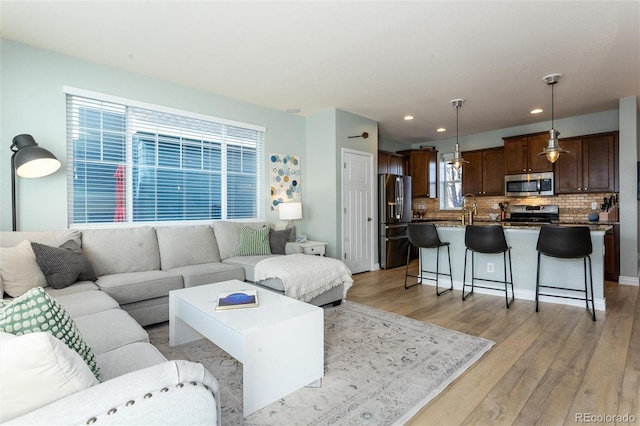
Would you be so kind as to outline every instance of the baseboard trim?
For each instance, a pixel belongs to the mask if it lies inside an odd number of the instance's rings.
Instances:
[[[585,307],[585,302],[582,300],[577,300],[560,298],[544,296],[540,296],[539,302],[561,304],[580,307]],[[515,299],[535,301],[535,291],[527,290],[521,290],[515,289]],[[475,293],[491,295],[505,298],[504,291],[480,288],[476,287],[474,290]],[[594,303],[595,309],[598,311],[606,311],[606,298],[601,299],[595,298]],[[457,290],[462,291],[462,282],[454,281],[454,289]],[[423,280],[422,284],[435,287],[435,281]],[[443,285],[445,281],[440,281],[440,289],[442,289],[449,286]]]
[[[640,281],[638,277],[633,277],[619,276],[618,281],[619,284],[624,285],[638,286],[640,285]]]

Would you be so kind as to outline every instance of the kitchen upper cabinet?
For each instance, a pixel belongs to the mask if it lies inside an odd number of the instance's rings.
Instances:
[[[504,174],[520,174],[546,172],[553,171],[553,164],[548,161],[545,156],[538,156],[548,144],[549,132],[542,132],[540,133],[503,138],[504,142]]]
[[[470,163],[463,165],[462,174],[462,180],[463,194],[469,193],[481,196],[498,195],[504,195],[504,150],[502,147],[463,152],[462,157]]]
[[[437,198],[437,151],[433,150],[419,149],[421,150],[410,150],[397,152],[399,154],[404,155],[407,160],[408,175],[412,176],[412,197],[419,197]]]
[[[406,165],[405,167],[406,160],[404,156],[395,153],[384,151],[378,151],[378,173],[386,173],[400,175],[404,175],[406,172]]]
[[[561,154],[556,163],[555,177],[556,193],[586,193],[613,192],[618,191],[618,132],[607,133],[563,139],[559,141],[560,146],[570,152]]]

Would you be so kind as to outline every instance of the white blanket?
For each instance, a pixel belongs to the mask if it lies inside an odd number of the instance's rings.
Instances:
[[[267,279],[274,278],[282,280],[285,291],[285,295],[306,302],[340,284],[344,284],[343,300],[346,298],[347,291],[352,285],[353,281],[350,270],[343,262],[332,258],[301,254],[290,255],[267,258],[257,263],[254,270],[254,281],[258,283]]]

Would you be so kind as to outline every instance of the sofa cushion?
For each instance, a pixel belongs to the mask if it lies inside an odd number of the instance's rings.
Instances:
[[[66,310],[70,314],[72,318],[76,319],[83,316],[90,315],[95,313],[113,309],[119,309],[118,303],[105,292],[97,291],[85,291],[87,292],[82,292],[59,296],[56,299]]]
[[[95,356],[90,345],[86,342],[73,319],[60,303],[48,296],[41,287],[36,287],[21,296],[9,301],[0,301],[0,331],[20,335],[38,332],[47,332],[53,335],[79,354],[83,358],[98,380],[100,379],[100,372],[95,360]]]
[[[263,255],[261,256],[237,256],[229,258],[223,261],[223,263],[231,265],[241,266],[244,269],[245,275],[244,281],[245,280],[254,282],[254,269],[256,264],[262,260],[268,258],[275,256],[281,256],[279,255]]]
[[[12,247],[25,240],[57,247],[69,240],[74,240],[77,244],[81,245],[81,236],[80,231],[68,229],[67,230],[53,231],[25,231],[3,232],[0,233],[0,247]]]
[[[269,235],[270,231],[267,225],[255,230],[245,226],[242,227],[240,233],[240,240],[237,252],[237,256],[244,256],[267,255],[271,254],[269,242]]]
[[[104,381],[135,371],[165,362],[166,358],[162,355],[156,347],[149,343],[139,342],[135,342],[114,349],[97,356],[97,361],[100,366],[103,379]]]
[[[160,261],[159,250],[155,230],[150,227],[142,227],[138,228],[94,229],[82,231],[82,248],[92,264],[98,277],[105,275],[132,272],[139,272],[156,270],[160,269]]]
[[[93,281],[97,279],[94,269],[78,244],[72,240],[69,240],[59,247],[54,247],[34,242],[30,242],[38,265],[44,274],[48,284],[53,288],[58,289],[66,287],[78,280],[88,280]]]
[[[291,232],[289,229],[280,230],[276,230],[270,229],[269,239],[270,249],[272,254],[286,254],[286,246],[290,236]]]
[[[181,276],[171,272],[156,270],[157,271],[137,272],[124,273],[100,276],[96,282],[98,286],[116,300],[120,305],[129,303],[168,295],[169,291],[177,289],[183,288],[183,280]]]
[[[47,284],[46,279],[36,261],[36,257],[28,240],[24,240],[14,247],[6,247],[0,248],[0,274],[2,276],[4,292],[13,297],[21,296],[29,290],[38,287],[45,287]]]
[[[221,260],[236,256],[238,247],[240,240],[240,231],[243,226],[246,226],[252,229],[258,229],[269,224],[265,222],[243,222],[221,221],[214,221],[212,225],[214,230],[215,235],[220,254]]]
[[[201,264],[215,262],[220,262],[220,255],[213,231],[211,227],[207,225],[200,225],[198,226],[164,227],[155,228],[158,241],[161,263],[161,269],[166,270],[181,266]]]
[[[8,333],[0,333],[0,347],[2,347],[2,360],[0,367],[0,422],[6,421],[46,405],[61,398],[92,386],[98,382],[88,366],[80,356],[51,334],[43,332],[38,332],[18,336]]]
[[[131,343],[138,342],[149,342],[148,334],[131,316],[121,309],[113,309],[77,318],[76,323],[79,331],[85,338],[88,344],[91,345],[96,355],[100,355]]]
[[[70,294],[80,293],[88,291],[99,291],[99,287],[92,281],[77,281],[70,286],[60,289],[54,289],[50,287],[45,287],[45,291],[52,297],[57,299],[58,297]]]
[[[160,323],[168,321],[169,315],[169,295],[161,297],[148,299],[121,305],[121,309],[125,311],[142,326]]]
[[[172,269],[171,272],[182,275],[184,283],[184,287],[190,287],[218,282],[235,279],[245,281],[245,272],[241,266],[217,262],[213,263],[185,266]]]

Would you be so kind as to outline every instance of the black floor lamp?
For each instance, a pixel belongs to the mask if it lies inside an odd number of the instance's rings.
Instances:
[[[47,176],[57,171],[61,165],[60,161],[49,151],[39,146],[31,135],[27,134],[22,134],[14,137],[12,142],[11,149],[13,153],[11,160],[11,165],[12,205],[12,221],[13,231],[17,231],[16,194],[16,189],[15,180],[16,174],[21,177],[28,178],[35,178]]]

